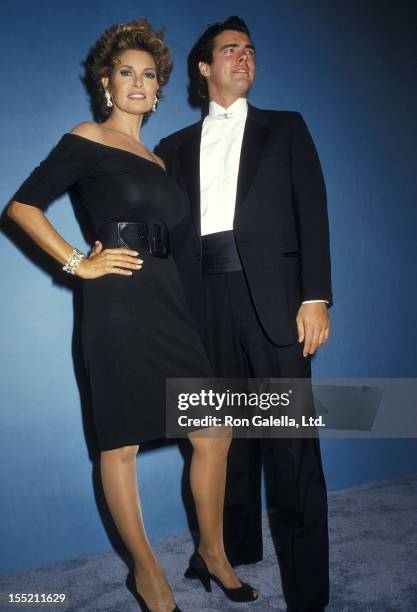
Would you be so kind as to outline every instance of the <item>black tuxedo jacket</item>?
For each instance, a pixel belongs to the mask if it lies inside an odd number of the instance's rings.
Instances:
[[[328,220],[324,180],[316,149],[304,121],[298,112],[266,111],[248,105],[248,114],[245,126],[240,160],[234,221],[235,238],[251,295],[260,321],[268,337],[279,346],[297,343],[296,314],[302,301],[317,299],[332,300]],[[203,325],[200,214],[200,148],[202,120],[161,140],[156,150],[165,162],[167,169],[187,195],[190,207],[190,216],[173,235],[173,250],[188,302],[200,333]]]

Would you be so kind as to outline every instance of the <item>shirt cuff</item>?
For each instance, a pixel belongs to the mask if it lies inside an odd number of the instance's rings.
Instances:
[[[318,300],[311,300],[303,301],[302,304],[311,303],[324,303],[328,304],[330,302],[327,300],[322,300],[316,299]]]

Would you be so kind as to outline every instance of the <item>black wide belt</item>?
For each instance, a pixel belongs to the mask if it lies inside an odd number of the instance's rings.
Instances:
[[[242,270],[242,267],[234,236],[233,230],[204,235],[202,238],[202,271],[203,275],[209,275]]]
[[[145,248],[152,256],[164,258],[171,252],[170,247],[169,231],[167,227],[164,223],[154,222],[145,223],[133,222],[112,222],[104,225],[99,231],[98,239],[102,242],[104,248],[126,248],[136,250]]]

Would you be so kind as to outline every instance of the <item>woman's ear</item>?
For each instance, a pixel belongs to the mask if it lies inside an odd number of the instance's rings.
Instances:
[[[103,88],[105,92],[108,91],[109,82],[109,78],[107,77],[103,77],[101,80],[103,87]]]

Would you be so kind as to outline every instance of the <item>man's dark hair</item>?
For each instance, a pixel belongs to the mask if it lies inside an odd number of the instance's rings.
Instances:
[[[195,44],[190,53],[188,59],[188,70],[190,82],[189,87],[190,101],[195,102],[205,100],[208,96],[208,90],[206,80],[200,73],[198,66],[199,61],[211,64],[213,60],[213,54],[214,39],[225,30],[231,30],[243,32],[250,38],[250,32],[243,19],[238,16],[231,16],[223,21],[209,25]]]

